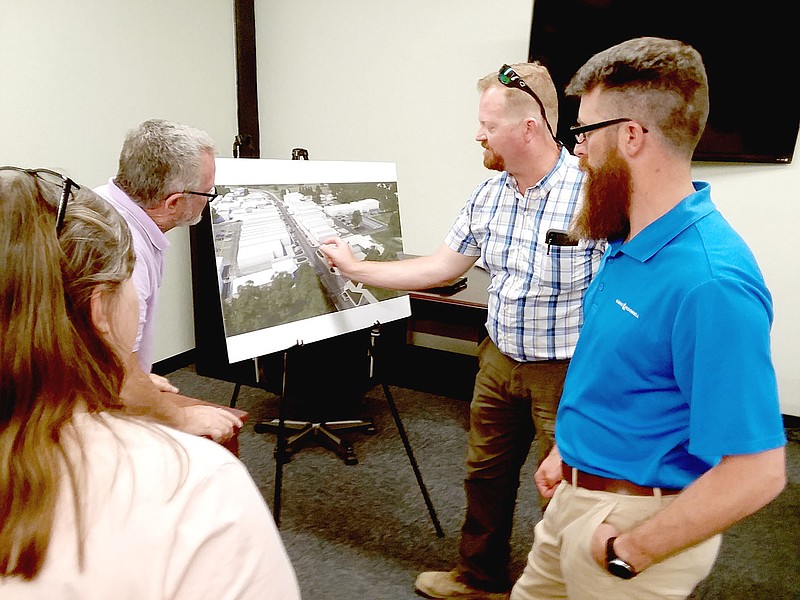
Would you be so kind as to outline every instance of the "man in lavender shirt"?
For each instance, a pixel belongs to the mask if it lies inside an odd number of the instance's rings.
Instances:
[[[199,222],[203,208],[212,195],[215,172],[215,145],[207,133],[193,127],[162,120],[147,120],[127,133],[120,155],[118,173],[108,183],[93,190],[112,204],[128,223],[133,237],[136,260],[133,278],[140,302],[139,327],[135,345],[127,366],[127,374],[122,393],[123,402],[136,412],[146,412],[166,424],[189,433],[207,436],[219,442],[227,441],[242,424],[238,417],[220,408],[192,403],[164,378],[151,373],[155,309],[164,269],[164,254],[170,243],[165,234],[174,227],[193,225]]]

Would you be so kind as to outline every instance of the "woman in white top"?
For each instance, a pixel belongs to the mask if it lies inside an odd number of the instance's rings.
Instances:
[[[3,600],[102,599],[298,599],[300,595],[295,575],[266,504],[243,464],[218,444],[124,413],[118,397],[125,373],[121,356],[129,355],[136,333],[139,302],[130,278],[135,261],[129,231],[118,213],[92,192],[53,172],[1,167],[0,172],[0,434],[0,596]]]

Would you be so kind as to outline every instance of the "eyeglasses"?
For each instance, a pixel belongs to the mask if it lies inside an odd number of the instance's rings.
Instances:
[[[12,166],[1,166],[0,170],[10,170],[25,173],[49,184],[59,187],[61,191],[57,207],[56,220],[56,235],[59,235],[63,227],[67,204],[70,198],[73,194],[73,190],[79,190],[82,188],[71,179],[55,171],[47,169],[28,169]]]
[[[558,142],[547,119],[545,108],[541,100],[538,96],[512,68],[505,63],[499,70],[498,75],[498,79],[503,86],[510,88],[520,90],[530,95],[537,103],[541,111],[543,119],[551,136],[558,144]]]
[[[631,122],[634,120],[630,118],[616,118],[587,125],[570,127],[569,132],[575,136],[577,144],[582,144],[586,139],[586,133],[625,122]],[[643,133],[648,133],[648,129],[642,127]]]
[[[208,198],[209,203],[220,195],[217,191],[215,187],[210,190],[212,191],[207,193],[185,190],[180,193],[184,194],[188,194],[202,196]]]

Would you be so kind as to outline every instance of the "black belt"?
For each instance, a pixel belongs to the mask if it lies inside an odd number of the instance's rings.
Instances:
[[[602,491],[620,494],[638,496],[655,496],[654,489],[660,489],[662,495],[675,495],[680,493],[682,489],[666,488],[655,488],[642,486],[626,480],[608,478],[580,471],[575,469],[576,477],[575,482],[578,487],[594,491]],[[573,468],[566,463],[562,461],[562,476],[569,484],[573,484]]]

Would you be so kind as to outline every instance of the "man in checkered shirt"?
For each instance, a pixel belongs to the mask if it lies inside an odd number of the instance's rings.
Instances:
[[[490,274],[487,337],[479,346],[479,366],[471,408],[465,483],[467,510],[461,532],[459,565],[451,572],[424,572],[416,580],[416,592],[430,598],[507,598],[511,583],[508,570],[512,522],[521,470],[535,436],[539,463],[553,446],[555,416],[567,368],[582,324],[582,300],[602,257],[606,242],[572,240],[566,235],[580,199],[583,179],[577,160],[554,138],[558,115],[556,90],[546,67],[533,63],[505,66],[480,80],[479,129],[475,139],[484,147],[484,166],[499,173],[480,184],[471,195],[439,249],[430,256],[390,262],[356,261],[346,242],[336,237],[320,247],[332,266],[355,281],[393,289],[423,289],[440,285],[465,273],[479,258]]]

